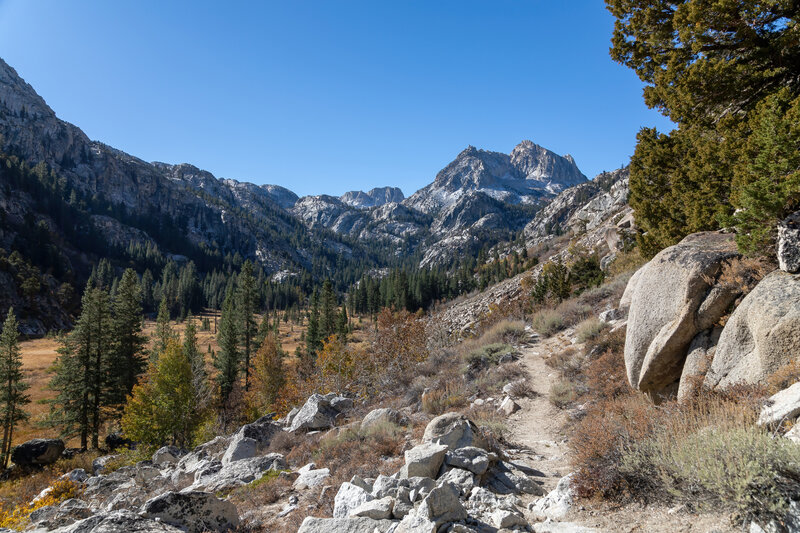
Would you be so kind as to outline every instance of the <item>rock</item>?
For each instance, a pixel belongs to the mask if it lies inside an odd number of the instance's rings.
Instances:
[[[739,382],[751,384],[762,383],[769,376],[800,353],[800,276],[777,270],[763,278],[742,301],[730,317],[724,327],[715,351],[713,361],[704,381],[706,386],[723,388]]]
[[[406,514],[394,531],[394,533],[437,533],[438,527],[434,522],[414,512]]]
[[[334,499],[334,503],[333,518],[347,518],[353,510],[357,509],[361,504],[374,500],[373,496],[362,488],[347,482],[341,485]]]
[[[408,488],[408,480],[383,475],[379,475],[372,484],[371,494],[376,498],[382,498],[386,496],[396,497],[397,491],[400,487],[404,487]],[[360,486],[360,485],[351,481],[351,483]],[[363,487],[366,491],[366,487]]]
[[[791,273],[796,273],[800,272],[800,211],[797,211],[782,221],[778,226],[778,237],[777,256],[780,270]]]
[[[599,320],[603,322],[609,323],[620,319],[623,317],[623,313],[618,309],[609,309],[602,312],[598,316]]]
[[[798,382],[770,397],[766,405],[762,408],[758,422],[759,425],[768,425],[779,424],[785,421],[790,421],[797,417],[800,413],[800,382]]]
[[[523,526],[527,526],[528,524],[524,517],[520,512],[516,512],[504,509],[496,509],[490,515],[492,524],[499,529],[506,528],[511,528]]]
[[[120,433],[114,432],[107,434],[105,440],[106,446],[109,451],[114,451],[119,448],[130,448],[134,445],[133,441],[124,437]]]
[[[529,506],[529,508],[539,520],[549,518],[555,520],[559,520],[565,516],[572,507],[573,497],[570,485],[571,480],[574,474],[570,474],[560,479],[555,489]]]
[[[701,387],[711,363],[722,331],[722,327],[716,327],[712,329],[701,332],[694,338],[689,346],[687,356],[684,363],[679,383],[677,399],[680,403],[692,397]]]
[[[402,470],[401,477],[405,478],[418,476],[422,477],[435,478],[441,466],[448,448],[446,445],[431,442],[427,442],[410,449],[405,452],[405,465]]]
[[[61,476],[60,479],[72,481],[74,483],[82,483],[86,481],[89,477],[85,470],[81,468],[77,468]]]
[[[408,423],[408,418],[397,410],[390,408],[381,408],[370,411],[361,422],[360,428],[362,432],[368,431],[370,428],[379,426],[385,424],[391,424],[399,426],[406,426]]]
[[[154,454],[152,458],[152,463],[155,465],[163,465],[176,464],[184,454],[180,449],[174,446],[165,446],[158,449]]]
[[[448,483],[458,488],[462,496],[464,495],[468,495],[476,485],[476,477],[472,472],[459,468],[452,468],[439,477],[439,483]]]
[[[251,482],[262,477],[268,470],[287,470],[287,465],[282,455],[274,453],[268,455],[235,461],[225,465],[218,461],[208,461],[200,466],[195,472],[195,481],[184,490],[193,491],[203,491],[214,492],[231,489]]]
[[[248,459],[265,452],[274,436],[282,431],[281,427],[272,421],[270,417],[263,417],[252,423],[244,425],[233,435],[227,448],[222,458],[222,463],[227,464],[244,459]]]
[[[390,497],[383,498],[369,501],[363,503],[349,513],[349,517],[361,517],[370,518],[376,520],[391,519],[394,505],[394,500]]]
[[[490,463],[490,454],[483,449],[475,447],[465,447],[450,451],[446,454],[445,463],[450,466],[467,470],[477,475],[481,475],[485,473],[489,467]]]
[[[92,471],[94,476],[96,476],[104,473],[106,469],[106,465],[111,461],[119,457],[119,455],[105,455],[97,458],[93,460],[92,465]]]
[[[330,477],[330,471],[327,467],[320,469],[309,469],[302,471],[296,480],[294,481],[293,486],[296,490],[302,490],[308,488],[320,486]]]
[[[373,484],[363,479],[359,475],[355,475],[351,478],[350,483],[360,487],[367,491],[371,493],[373,490]]]
[[[484,485],[497,494],[516,494],[523,493],[537,495],[544,495],[543,489],[523,471],[521,467],[510,462],[499,461],[489,469],[484,477]]]
[[[145,518],[129,510],[121,510],[108,513],[99,513],[64,527],[56,529],[51,533],[185,533],[185,530],[157,520]]]
[[[644,270],[644,266],[636,271],[631,277],[628,282],[618,305],[618,309],[623,312],[629,311],[632,299],[638,285],[639,280],[641,277]]]
[[[94,514],[86,502],[78,499],[71,498],[58,505],[46,506],[40,508],[32,512],[29,517],[31,523],[42,529],[50,530],[70,525],[77,521],[90,517]]]
[[[428,520],[439,526],[447,522],[456,522],[467,518],[467,513],[459,498],[461,493],[458,488],[448,483],[443,483],[436,486],[424,499],[415,513],[419,516]]]
[[[712,285],[713,278],[720,272],[724,262],[739,256],[732,235],[715,232],[690,234],[679,243],[663,250],[644,266],[628,285],[636,279],[631,298],[625,347],[625,361],[629,381],[636,389],[653,394],[659,393],[670,387],[677,387],[690,343],[698,333],[712,327],[728,309],[738,293]]]
[[[51,464],[58,460],[65,448],[64,442],[60,439],[46,439],[37,438],[28,441],[14,447],[11,456],[11,461],[18,466],[39,466]]]
[[[497,411],[506,416],[509,416],[514,413],[521,409],[521,407],[509,397],[507,395],[501,403],[501,404]]]
[[[451,450],[463,447],[470,446],[488,449],[486,441],[477,426],[466,417],[458,413],[446,413],[435,418],[427,425],[423,437],[423,442],[432,442],[446,445]]]
[[[333,407],[333,402],[343,406],[348,404],[344,401],[336,401],[336,397],[333,398],[334,402],[324,396],[317,394],[313,394],[308,398],[306,402],[300,410],[293,418],[289,430],[293,432],[300,430],[312,430],[327,429],[333,426],[337,416],[339,415],[340,411]]]
[[[795,423],[784,435],[784,437],[792,441],[792,442],[800,444],[800,425]]]
[[[396,524],[389,520],[377,520],[362,517],[356,518],[317,518],[309,516],[305,518],[297,533],[387,533]]]
[[[146,501],[141,512],[143,517],[157,520],[183,529],[189,533],[202,533],[206,531],[227,531],[238,527],[239,521],[238,513],[233,503],[219,499],[211,493],[203,492],[189,492],[185,493],[169,492]]]

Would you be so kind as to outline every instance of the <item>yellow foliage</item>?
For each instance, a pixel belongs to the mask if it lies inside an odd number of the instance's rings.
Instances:
[[[0,527],[15,529],[22,529],[28,524],[30,514],[34,511],[45,506],[56,505],[68,499],[77,497],[81,494],[78,485],[68,480],[60,480],[55,482],[45,496],[37,500],[27,504],[19,505],[11,509],[0,507]]]

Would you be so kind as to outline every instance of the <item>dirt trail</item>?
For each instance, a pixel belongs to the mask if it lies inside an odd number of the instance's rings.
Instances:
[[[522,409],[507,419],[508,440],[519,447],[508,451],[509,458],[539,471],[543,475],[537,478],[546,492],[554,489],[560,478],[570,473],[569,454],[565,426],[568,420],[568,412],[552,405],[549,400],[550,386],[560,378],[555,370],[546,365],[546,359],[572,345],[571,339],[575,332],[570,329],[550,338],[539,340],[522,348],[520,362],[529,373],[529,385],[538,394],[534,397],[517,400]],[[728,515],[718,513],[706,514],[687,513],[682,507],[671,508],[659,505],[630,504],[622,506],[611,503],[577,501],[572,511],[561,520],[603,532],[646,533],[725,533],[737,531],[731,524]],[[525,508],[538,497],[526,496],[521,499]],[[537,519],[526,510],[526,517],[533,524]]]

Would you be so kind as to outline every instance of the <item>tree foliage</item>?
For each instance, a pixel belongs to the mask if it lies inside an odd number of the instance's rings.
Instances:
[[[643,233],[639,240],[644,254],[650,256],[691,232],[717,228],[725,224],[736,225],[740,247],[751,254],[765,254],[771,249],[774,224],[798,206],[797,183],[797,138],[796,120],[800,90],[799,4],[791,0],[756,1],[698,0],[605,0],[615,20],[611,57],[634,70],[647,85],[644,91],[645,102],[674,121],[678,127],[667,135],[645,128],[638,134],[636,151],[631,161],[630,200]]]
[[[17,423],[28,419],[28,414],[23,407],[31,401],[26,392],[30,385],[24,380],[22,373],[22,361],[19,340],[18,324],[12,307],[10,308],[0,334],[0,419],[3,425],[3,437],[0,446],[0,468],[7,468],[10,455],[14,429]]]

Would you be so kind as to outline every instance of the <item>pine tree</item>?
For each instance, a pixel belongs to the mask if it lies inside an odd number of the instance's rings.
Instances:
[[[114,316],[113,323],[114,339],[113,356],[110,370],[112,379],[117,383],[112,387],[113,401],[121,406],[136,384],[138,377],[145,369],[144,349],[146,338],[142,333],[142,299],[141,290],[136,273],[131,269],[126,269],[118,285],[116,296],[114,300]]]
[[[109,379],[109,353],[113,344],[109,299],[106,291],[88,284],[82,299],[82,311],[73,330],[63,342],[55,366],[55,374],[49,386],[58,392],[54,402],[55,409],[51,412],[50,423],[61,427],[63,436],[79,435],[81,448],[87,448],[90,436],[93,449],[99,448],[99,432],[102,419],[102,409],[109,404],[110,387],[114,386]]]
[[[210,391],[208,385],[208,377],[206,369],[204,356],[199,350],[197,345],[196,328],[194,321],[191,316],[187,318],[187,324],[184,333],[183,351],[191,366],[193,390],[195,395],[196,405],[201,409],[205,408],[210,402]]]
[[[326,339],[331,335],[336,334],[337,316],[337,308],[336,295],[330,280],[326,280],[323,285],[321,296],[322,304],[320,330],[322,339]]]
[[[253,385],[248,394],[248,403],[255,415],[261,416],[268,410],[277,410],[280,392],[285,383],[286,377],[283,365],[283,358],[285,354],[281,348],[278,338],[274,333],[269,333],[255,355],[253,373]]]
[[[242,338],[244,363],[245,383],[245,390],[249,389],[251,362],[251,352],[254,351],[254,341],[257,331],[257,326],[253,317],[256,312],[257,302],[257,296],[256,283],[253,273],[253,265],[249,260],[245,260],[238,278],[237,297],[237,307],[239,314],[240,323],[238,328]]]
[[[237,311],[235,307],[233,291],[229,290],[224,302],[217,337],[217,342],[219,346],[219,351],[216,355],[213,362],[218,372],[216,379],[219,390],[221,408],[225,405],[234,389],[239,376],[240,368],[239,335],[237,324]]]
[[[0,417],[3,423],[3,438],[0,450],[0,467],[7,468],[10,455],[14,428],[18,422],[26,420],[29,416],[22,407],[30,402],[30,397],[24,392],[29,388],[29,384],[23,380],[21,352],[19,346],[19,339],[18,326],[13,308],[10,307],[0,335]]]
[[[306,356],[313,357],[321,347],[320,316],[318,292],[316,290],[312,293],[311,300],[311,307],[309,317],[308,328],[306,334]]]
[[[156,322],[155,337],[155,342],[151,354],[151,362],[157,360],[159,354],[165,350],[170,340],[174,340],[174,334],[170,322],[170,313],[166,298],[162,298],[159,305],[159,309]]]
[[[346,306],[343,305],[337,319],[337,332],[342,342],[346,342],[349,331],[348,325],[349,327],[348,317],[346,309]]]

